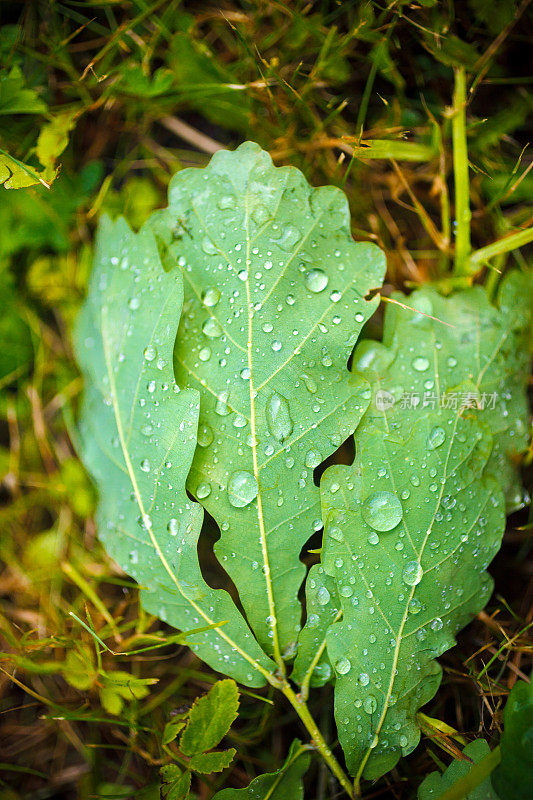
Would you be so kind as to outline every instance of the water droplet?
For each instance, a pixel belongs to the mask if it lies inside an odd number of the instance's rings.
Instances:
[[[196,492],[196,496],[200,499],[205,499],[210,495],[211,491],[211,486],[208,482],[203,482],[198,485]]]
[[[240,470],[233,473],[229,479],[227,488],[228,498],[231,505],[237,508],[242,508],[248,505],[257,497],[258,491],[258,484],[256,479],[250,472]]]
[[[307,273],[304,280],[306,288],[313,293],[318,293],[324,290],[328,284],[329,279],[326,273],[320,269],[313,269]]]
[[[202,348],[201,348],[198,355],[199,359],[203,362],[207,362],[211,357],[211,349],[208,347],[204,347]]]
[[[380,531],[387,531],[392,529],[398,525],[403,516],[403,511],[401,503],[395,494],[385,491],[381,491],[374,493],[365,499],[362,505],[362,514],[365,521],[374,529]]]
[[[440,631],[443,627],[443,622],[441,618],[437,617],[430,624],[431,629],[435,631]]]
[[[305,460],[305,464],[307,468],[312,469],[316,468],[320,464],[322,459],[320,453],[314,450],[310,450],[306,453]]]
[[[419,584],[423,575],[423,569],[418,561],[410,561],[405,565],[402,575],[403,581],[410,586],[414,586]]]
[[[220,209],[223,210],[234,209],[236,206],[237,200],[235,196],[231,195],[228,195],[221,197],[217,204]]]
[[[419,613],[422,607],[422,605],[420,601],[416,598],[412,598],[410,602],[409,601],[408,609],[410,613],[415,614],[415,615]]]
[[[369,684],[370,680],[370,678],[368,674],[363,672],[359,676],[359,683],[363,686],[365,686]]]
[[[143,459],[140,463],[140,467],[142,471],[146,473],[150,471],[150,463],[148,459]]]
[[[265,222],[269,217],[269,212],[267,208],[262,204],[258,204],[253,210],[251,214],[253,221],[257,224],[261,224]]]
[[[179,521],[175,518],[171,518],[173,519],[170,519],[167,525],[167,531],[173,536],[177,535],[179,531]]]
[[[372,545],[376,545],[380,542],[378,534],[376,532],[372,532],[368,537],[368,543]]]
[[[455,367],[457,364],[457,360],[455,357],[451,356],[450,356],[447,361],[448,366],[451,368]]]
[[[208,425],[204,423],[200,423],[198,428],[197,441],[201,447],[205,447],[209,446],[212,442],[214,437],[212,429]]]
[[[128,304],[129,308],[133,310],[137,310],[140,306],[140,300],[138,297],[134,297],[129,300]]]
[[[212,307],[216,305],[219,301],[221,296],[220,290],[216,287],[208,287],[202,294],[202,300],[203,304],[207,307]]]
[[[421,372],[427,370],[429,366],[429,361],[426,357],[418,356],[412,362],[412,366],[415,371]]]
[[[205,320],[202,326],[202,330],[205,335],[211,338],[217,338],[221,336],[223,332],[222,328],[218,321],[214,317],[210,317]]]
[[[249,380],[251,376],[251,371],[249,367],[246,367],[242,369],[240,373],[240,377],[244,380]]]
[[[325,586],[321,586],[317,593],[317,601],[321,606],[325,606],[330,602],[331,596],[329,590]]]
[[[292,225],[287,225],[281,236],[278,241],[278,245],[285,250],[289,250],[293,248],[301,238],[301,233],[299,229]]]
[[[342,657],[335,665],[335,670],[336,668],[337,673],[343,675],[349,672],[351,668],[351,664],[350,660],[346,657]]]
[[[268,429],[273,437],[282,443],[292,433],[293,427],[293,422],[290,415],[290,408],[287,400],[281,395],[276,392],[271,395],[266,408],[266,418]]]
[[[432,450],[437,448],[444,443],[446,437],[445,432],[443,428],[439,426],[433,427],[428,436],[427,443],[427,448]]]
[[[408,743],[408,739],[406,735],[402,734],[399,738],[399,743],[402,748],[404,748],[406,747]]]
[[[272,349],[274,352],[278,352],[281,350],[282,346],[282,345],[281,341],[277,340],[274,340],[271,345]]]
[[[362,323],[364,320],[364,316],[361,312],[357,312],[355,315],[355,321],[359,323]]]
[[[211,239],[207,236],[205,236],[202,241],[202,249],[206,254],[213,255],[217,253],[217,248]]]
[[[217,400],[215,404],[215,412],[221,416],[226,416],[230,411],[228,404],[229,395],[229,391],[227,390],[222,392],[218,395]]]
[[[368,695],[365,699],[363,705],[364,711],[368,714],[372,714],[376,711],[377,707],[377,702],[376,698],[372,695]]]
[[[157,356],[157,350],[153,345],[149,345],[145,348],[144,353],[144,358],[148,361],[150,362],[154,360]]]

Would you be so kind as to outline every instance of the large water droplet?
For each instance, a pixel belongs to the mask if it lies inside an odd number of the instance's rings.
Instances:
[[[306,453],[305,460],[305,464],[307,468],[312,469],[316,468],[321,462],[322,458],[319,452],[314,450],[310,450]]]
[[[207,362],[211,357],[211,349],[208,347],[204,347],[202,348],[201,348],[198,355],[199,359],[203,362]]]
[[[202,241],[202,249],[206,254],[213,255],[218,252],[217,248],[211,239],[206,235]]]
[[[421,579],[423,575],[423,569],[418,561],[409,561],[405,566],[402,575],[403,580],[407,585],[414,586],[420,583]]]
[[[371,714],[375,712],[377,708],[377,702],[376,698],[372,695],[368,695],[365,699],[363,705],[364,710],[367,714]]]
[[[359,683],[363,686],[365,686],[369,684],[370,679],[368,674],[366,673],[361,673],[359,676]]]
[[[220,290],[216,287],[208,287],[202,294],[202,301],[206,307],[212,307],[216,305],[219,301],[221,296]]]
[[[145,348],[144,353],[144,357],[146,360],[150,362],[154,360],[157,356],[157,349],[153,345],[149,345]]]
[[[320,605],[324,606],[328,604],[331,598],[329,590],[325,586],[321,586],[317,593],[317,600]]]
[[[387,491],[381,491],[374,493],[366,498],[362,505],[362,514],[365,521],[374,529],[380,531],[389,531],[398,525],[401,520],[403,515],[403,511],[401,503],[396,495]]]
[[[229,478],[227,490],[229,502],[233,507],[242,508],[250,504],[256,497],[258,493],[258,483],[254,476],[249,472],[240,470],[233,473]]]
[[[342,675],[346,674],[350,671],[351,667],[351,662],[347,657],[343,657],[336,662],[335,667],[337,673]]]
[[[211,486],[208,482],[203,482],[198,485],[196,492],[198,499],[205,499],[210,495],[211,491]]]
[[[421,372],[427,370],[429,366],[429,360],[425,357],[420,356],[415,358],[412,362],[412,366],[414,370]]]
[[[198,429],[197,440],[198,444],[202,447],[207,447],[212,443],[214,436],[212,429],[208,425],[204,423],[200,423]]]
[[[202,330],[205,335],[211,338],[217,338],[221,336],[223,332],[222,328],[218,321],[214,317],[210,317],[205,320],[202,326]]]
[[[289,250],[293,248],[301,238],[301,233],[299,229],[292,225],[287,225],[278,241],[278,245],[285,250]]]
[[[329,279],[326,273],[320,269],[313,269],[307,273],[304,280],[306,288],[313,293],[318,293],[322,291],[327,287]]]
[[[290,415],[290,408],[288,402],[283,396],[274,391],[269,400],[266,409],[266,418],[268,429],[273,437],[282,442],[290,435],[293,429],[293,422]]]
[[[439,426],[433,427],[428,436],[427,443],[427,448],[432,450],[437,448],[444,443],[446,437],[445,432],[443,428]]]

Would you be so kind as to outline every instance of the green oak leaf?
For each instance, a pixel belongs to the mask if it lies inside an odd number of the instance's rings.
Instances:
[[[504,526],[505,502],[496,480],[481,473],[492,452],[491,414],[470,406],[479,402],[481,384],[474,375],[450,377],[450,359],[468,358],[471,350],[478,352],[479,338],[468,335],[448,351],[446,323],[451,313],[434,320],[435,299],[424,290],[408,298],[414,312],[396,307],[386,314],[384,344],[363,341],[355,351],[352,368],[371,381],[374,398],[355,435],[356,455],[352,467],[333,466],[324,473],[321,485],[325,530],[322,560],[325,571],[335,579],[343,614],[342,620],[328,628],[327,651],[336,672],[335,709],[339,735],[349,769],[359,782],[362,775],[373,780],[391,769],[402,755],[413,751],[420,738],[415,712],[436,693],[442,674],[435,658],[454,644],[455,634],[484,606],[493,585],[485,570],[500,544]],[[482,372],[489,373],[495,358],[472,358]]]
[[[504,729],[500,744],[501,756],[501,762],[496,768],[492,776],[492,782],[500,800],[514,800],[514,798],[527,798],[533,786],[533,682],[518,681],[511,691],[504,710]]]
[[[188,723],[180,738],[180,749],[185,755],[190,756],[207,751],[217,746],[229,730],[238,713],[239,695],[237,687],[234,681],[229,679],[217,682],[206,695],[196,700],[189,713]]]
[[[248,787],[240,789],[227,788],[219,792],[214,796],[213,800],[270,800],[303,800],[303,786],[302,779],[309,766],[311,756],[308,749],[298,740],[294,740],[291,746],[288,757],[282,767],[277,772],[261,775],[251,781]]]
[[[198,413],[198,393],[192,389],[181,390],[175,383],[172,366],[172,351],[182,305],[182,278],[178,269],[166,274],[162,268],[152,230],[145,228],[136,236],[122,219],[113,224],[104,218],[98,235],[95,264],[87,299],[75,332],[75,346],[86,384],[80,427],[84,462],[94,478],[99,491],[97,522],[100,536],[110,556],[142,586],[142,601],[147,610],[183,631],[214,626],[211,630],[195,633],[192,648],[214,668],[250,686],[262,686],[273,667],[261,651],[228,594],[205,584],[198,562],[197,544],[203,517],[202,507],[187,498],[185,483],[196,444]]]
[[[175,347],[175,369],[177,384],[192,387],[200,393],[200,419],[197,449],[186,486],[218,523],[222,534],[214,550],[237,587],[247,618],[260,644],[280,662],[294,653],[301,615],[298,593],[305,571],[298,555],[311,533],[322,526],[319,491],[313,480],[313,470],[353,433],[369,401],[366,380],[348,374],[346,364],[361,329],[379,300],[364,298],[380,284],[385,265],[383,254],[372,244],[354,243],[350,234],[348,206],[343,192],[333,187],[311,188],[296,168],[274,168],[268,154],[252,143],[245,143],[234,152],[218,151],[206,169],[185,169],[171,180],[168,208],[151,218],[167,270],[179,263],[184,277],[185,302]]]
[[[494,756],[485,740],[481,739],[472,742],[464,747],[463,754],[471,761],[455,759],[443,774],[436,771],[427,776],[419,787],[417,800],[452,800],[452,793],[455,800],[501,800],[492,787],[490,775],[494,761]],[[478,764],[484,772],[476,777],[475,768]],[[518,798],[519,794],[512,796]],[[471,783],[475,783],[472,789]]]

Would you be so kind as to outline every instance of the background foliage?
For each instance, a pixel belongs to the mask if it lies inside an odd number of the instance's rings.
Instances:
[[[163,206],[169,175],[185,166],[206,164],[213,151],[251,138],[270,151],[276,164],[298,165],[312,184],[335,183],[348,193],[355,238],[375,241],[386,250],[388,266],[386,293],[430,280],[446,281],[452,253],[451,112],[454,66],[464,65],[468,75],[468,133],[473,245],[478,248],[532,224],[529,139],[532,10],[527,2],[473,0],[458,2],[179,3],[174,0],[103,0],[99,3],[46,1],[0,6],[0,181],[18,189],[0,188],[0,465],[1,631],[1,794],[7,798],[159,797],[159,770],[184,758],[164,726],[181,715],[216,680],[172,632],[141,610],[135,586],[116,570],[94,536],[94,491],[76,456],[75,416],[82,387],[70,345],[70,328],[87,286],[95,224],[101,212],[122,213],[137,228],[154,208]],[[497,587],[490,604],[443,659],[444,684],[423,721],[424,745],[367,792],[373,797],[411,798],[424,775],[459,751],[453,731],[435,722],[435,717],[467,736],[498,740],[505,698],[516,679],[529,673],[533,586],[528,560],[532,532],[524,510],[511,517],[503,548],[491,568]],[[193,790],[207,799],[222,782],[240,788],[256,775],[277,769],[300,731],[288,709],[242,694],[239,717],[225,741],[239,752],[229,777],[195,775]],[[332,797],[327,771],[317,765],[309,775],[309,796]],[[311,703],[324,731],[332,730],[328,689]],[[525,265],[526,249],[491,258],[497,269]],[[380,330],[381,308],[370,324],[369,335]],[[484,270],[489,286],[497,282],[498,272]]]

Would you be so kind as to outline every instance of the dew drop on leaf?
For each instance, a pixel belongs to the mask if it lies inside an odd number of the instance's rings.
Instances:
[[[216,247],[212,240],[206,235],[202,241],[202,249],[206,254],[213,255],[218,252]]]
[[[202,348],[201,348],[198,355],[199,359],[203,362],[207,362],[211,357],[211,349],[208,347],[204,347]]]
[[[202,447],[206,447],[210,445],[213,441],[214,435],[212,429],[208,425],[204,423],[200,423],[198,429],[197,440],[198,444]]]
[[[327,605],[330,601],[331,597],[329,590],[325,586],[321,586],[317,593],[317,600],[320,605],[323,606]]]
[[[380,491],[372,494],[365,499],[362,505],[362,514],[365,521],[374,529],[380,531],[389,531],[398,525],[403,516],[403,511],[401,503],[395,494],[387,491]]]
[[[237,508],[243,508],[250,504],[256,497],[258,493],[258,485],[257,481],[253,475],[246,471],[240,470],[232,473],[229,479],[227,488],[228,498],[231,505]]]
[[[154,360],[157,356],[157,350],[153,345],[149,345],[145,348],[144,353],[144,358],[148,361],[150,362]]]
[[[290,408],[288,402],[283,396],[275,391],[271,396],[267,404],[266,411],[266,419],[268,428],[272,436],[282,443],[292,432],[293,428],[293,422],[290,413]]]
[[[148,459],[143,459],[140,464],[140,467],[143,472],[149,472],[150,470],[150,463]]]
[[[412,586],[419,584],[423,575],[423,569],[418,561],[409,561],[405,566],[403,570],[402,576],[403,580],[407,585]]]
[[[339,659],[335,665],[336,672],[342,675],[347,674],[351,668],[351,664],[350,660],[346,657],[341,657],[343,658]]]
[[[359,683],[363,686],[365,686],[369,684],[370,679],[368,674],[363,672],[359,676]]]
[[[427,370],[429,366],[429,361],[426,357],[418,356],[412,361],[412,365],[413,369],[419,372],[422,372]]]
[[[212,317],[210,317],[204,321],[202,328],[203,333],[207,336],[211,338],[219,338],[222,334],[222,328],[217,320]]]
[[[371,714],[375,712],[377,708],[377,702],[376,698],[372,695],[368,695],[365,699],[363,705],[364,710],[367,714]]]
[[[306,288],[313,293],[319,293],[325,289],[328,284],[329,279],[326,273],[320,269],[313,269],[307,273],[304,280]]]
[[[205,499],[210,495],[211,491],[211,486],[208,482],[203,482],[198,485],[196,492],[196,496],[200,499]]]
[[[202,300],[203,304],[207,307],[214,307],[219,302],[221,295],[220,290],[216,287],[208,287],[202,294]]]
[[[427,445],[428,449],[432,450],[437,448],[444,443],[446,437],[445,432],[443,428],[439,426],[433,427],[428,436]]]

